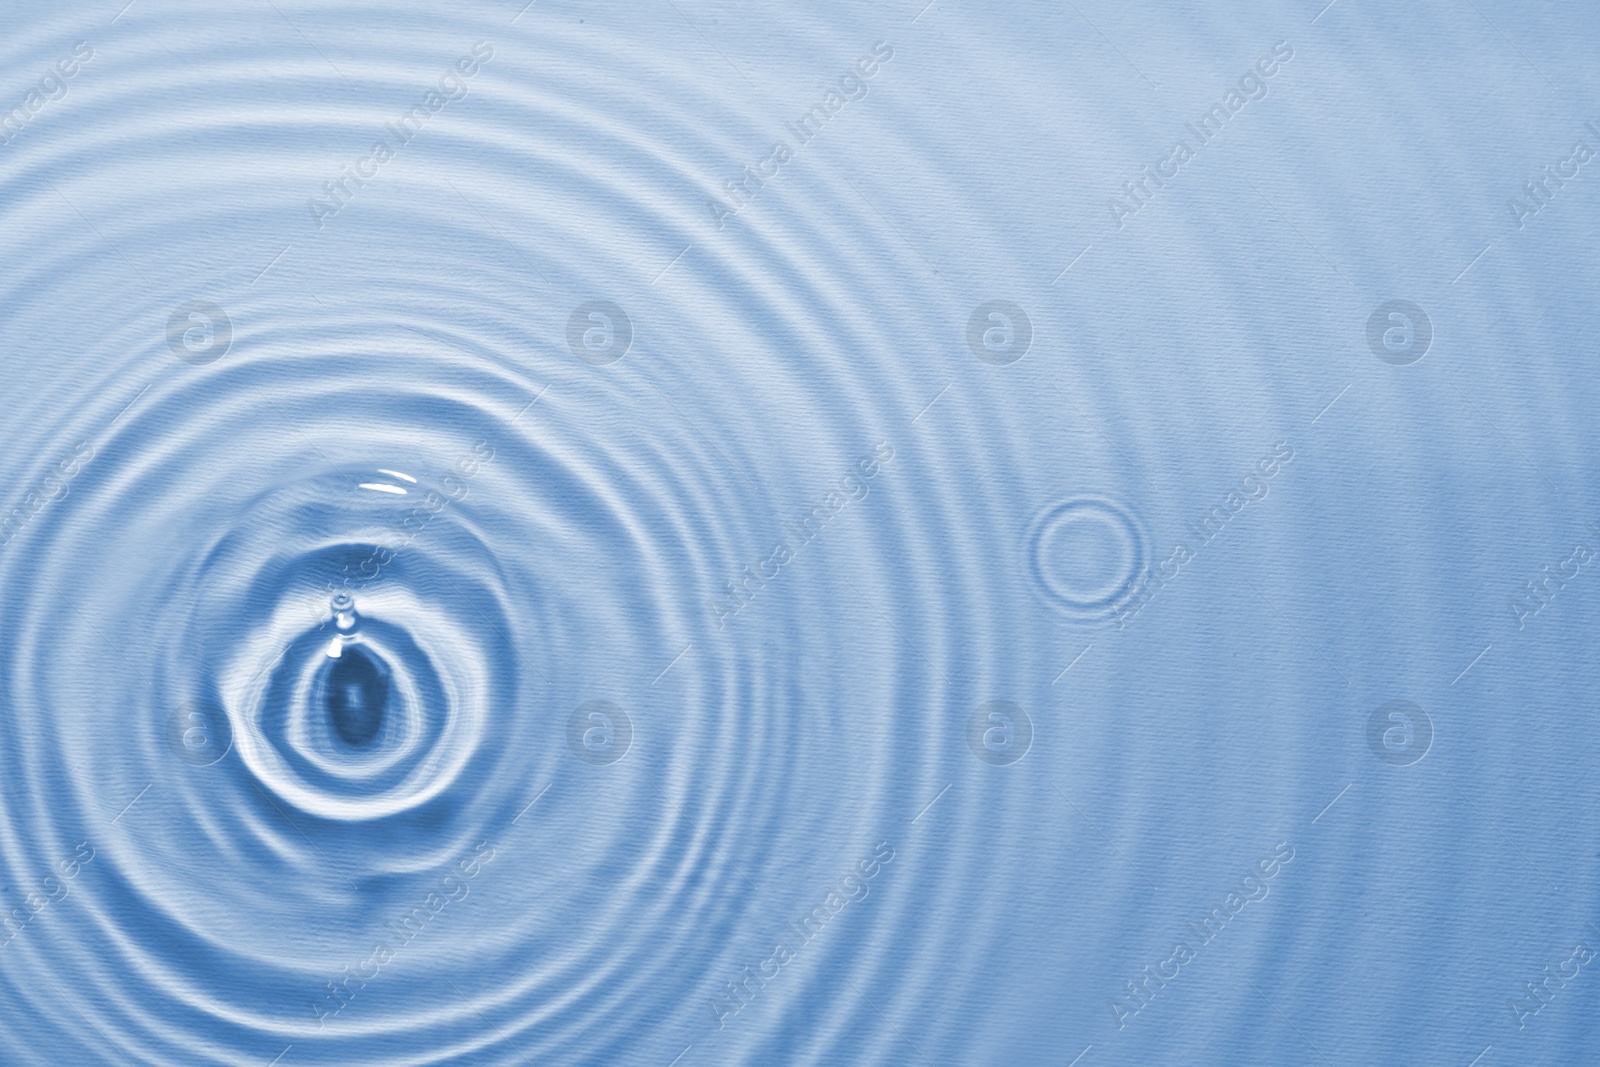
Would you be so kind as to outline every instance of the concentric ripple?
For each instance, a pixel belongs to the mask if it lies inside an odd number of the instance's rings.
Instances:
[[[1033,574],[1042,592],[1063,612],[1077,619],[1094,620],[1109,618],[1134,595],[1151,562],[1147,540],[1136,518],[1125,508],[1110,499],[1077,496],[1051,508],[1037,520],[1029,536],[1028,549]]]
[[[81,838],[98,850],[69,897],[73,939],[18,938],[6,976],[19,997],[36,968],[85,994],[35,1006],[50,1028],[88,1017],[94,1054],[155,1062],[510,1063],[532,1056],[611,1062],[720,1030],[704,1003],[799,899],[782,886],[827,883],[905,825],[937,776],[938,748],[908,763],[873,740],[926,707],[912,679],[956,675],[981,686],[981,669],[944,626],[971,576],[911,585],[884,560],[925,551],[891,516],[913,470],[907,427],[926,397],[920,380],[879,396],[856,356],[934,329],[909,314],[885,317],[859,296],[888,284],[930,287],[839,183],[795,188],[733,235],[706,224],[705,175],[771,128],[769,109],[709,95],[689,64],[659,73],[673,105],[612,70],[647,59],[649,42],[528,18],[509,34],[498,11],[409,25],[381,50],[329,51],[335,74],[295,35],[264,39],[260,66],[202,61],[177,68],[174,106],[131,136],[113,125],[176,25],[156,11],[129,20],[69,135],[9,161],[12,187],[40,190],[47,169],[62,200],[92,204],[94,231],[53,215],[42,261],[54,301],[120,310],[92,317],[100,365],[50,387],[24,423],[42,461],[85,441],[68,493],[39,512],[0,558],[5,596],[20,624],[2,662],[9,698],[32,711],[3,727],[12,770],[38,800],[11,811],[8,862],[19,877]],[[313,220],[302,204],[459,58],[479,56],[465,96],[451,101],[334,214]],[[104,162],[166,159],[197,137],[231,155],[229,166],[127,185]],[[871,605],[893,611],[909,644],[886,648],[880,622],[818,630],[818,619]],[[748,1021],[716,1057],[747,1055],[783,1033],[782,1011]],[[841,835],[826,855],[770,850],[777,826]],[[846,767],[858,792],[846,822],[808,792]],[[133,271],[88,269],[102,240],[124,250]],[[883,891],[873,906],[891,924],[907,905]],[[849,705],[890,709],[878,724],[844,714]],[[840,673],[810,679],[815,655]],[[216,21],[254,32],[253,15]]]
[[[7,1064],[468,1064],[981,1063],[1152,1062],[1257,1048],[1275,1019],[1217,966],[1205,993],[1172,992],[1124,1035],[1106,1005],[1191,906],[1286,832],[1308,840],[1232,960],[1298,1019],[1339,998],[1284,978],[1268,924],[1280,921],[1331,974],[1364,958],[1292,894],[1300,870],[1410,864],[1423,849],[1320,829],[1397,781],[1365,778],[1312,834],[1309,819],[1366,770],[1424,775],[1458,767],[1473,647],[1416,628],[1414,585],[1475,560],[1521,558],[1464,542],[1461,528],[1561,530],[1582,464],[1587,380],[1536,362],[1537,389],[1487,359],[1465,371],[1464,336],[1522,353],[1539,305],[1480,323],[1458,300],[1497,260],[1456,273],[1488,241],[1406,215],[1463,161],[1438,144],[1403,175],[1387,142],[1333,152],[1389,169],[1381,195],[1327,164],[1304,131],[1371,131],[1452,96],[1395,73],[1428,56],[1471,54],[1443,13],[1402,57],[1347,4],[1318,17],[1285,2],[1223,16],[1050,5],[530,5],[473,0],[451,5],[160,5],[19,15],[0,58],[35,84],[68,55],[77,67],[0,149],[0,324],[7,347],[0,653],[0,893],[1,1061]],[[1260,98],[1129,218],[1107,221],[1105,201],[1246,59],[1291,31],[1300,51]],[[1344,112],[1313,122],[1338,43],[1366,67]],[[1413,333],[1369,344],[1368,318],[1393,303],[1426,315],[1426,360]],[[1477,479],[1515,439],[1528,468],[1488,506]],[[1374,758],[1368,719],[1398,701],[1414,713]],[[1154,569],[1174,560],[1126,628],[1110,629]],[[1417,509],[1413,480],[1473,507]],[[1467,617],[1480,605],[1456,587],[1432,593]],[[1381,240],[1345,224],[1367,211]]]

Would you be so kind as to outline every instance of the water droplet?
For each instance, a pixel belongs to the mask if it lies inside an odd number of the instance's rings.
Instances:
[[[355,609],[353,597],[347,593],[339,593],[332,599],[330,606],[333,613],[336,627],[342,634],[354,634],[359,622],[359,616]]]

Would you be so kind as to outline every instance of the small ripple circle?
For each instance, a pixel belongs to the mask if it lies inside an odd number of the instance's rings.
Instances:
[[[1099,497],[1074,497],[1049,508],[1034,524],[1028,543],[1030,567],[1035,581],[1047,599],[1065,614],[1084,619],[1108,618],[1137,591],[1139,578],[1148,565],[1148,545],[1141,527],[1131,512],[1115,501]]]

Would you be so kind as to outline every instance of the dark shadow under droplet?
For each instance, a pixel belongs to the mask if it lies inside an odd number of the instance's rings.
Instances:
[[[338,737],[351,747],[363,747],[371,743],[381,730],[389,694],[388,670],[375,658],[355,644],[343,650],[341,656],[330,665],[325,679],[324,694],[330,724]]]

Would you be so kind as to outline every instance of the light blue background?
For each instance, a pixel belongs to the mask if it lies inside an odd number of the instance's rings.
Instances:
[[[11,12],[0,40],[0,110],[19,106],[78,41],[94,54],[0,146],[0,507],[11,531],[0,551],[0,897],[14,918],[0,937],[0,1064],[514,1064],[1578,1064],[1596,1062],[1600,967],[1583,966],[1533,1015],[1509,1006],[1582,944],[1600,951],[1595,703],[1600,569],[1583,566],[1521,623],[1510,605],[1583,543],[1598,551],[1595,161],[1520,224],[1509,202],[1582,143],[1600,153],[1596,9],[1581,3],[978,4],[462,3],[445,7],[117,1]],[[421,740],[389,778],[327,753],[296,680],[330,640],[329,591],[387,542],[395,557],[354,591],[363,614],[416,642],[395,659]],[[1281,41],[1293,52],[1253,99],[1120,226],[1109,203]],[[1131,1018],[1112,1005],[1280,842],[1294,858]],[[493,56],[328,218],[326,190],[480,41]],[[894,857],[733,1014],[726,991],[884,842]],[[455,872],[463,889],[334,1013],[325,989]],[[1183,539],[1195,555],[1131,618],[1076,610],[1047,590],[1124,589]],[[1433,330],[1421,361],[1393,366],[1368,347],[1368,316],[1391,299],[1420,305]],[[1421,707],[1434,732],[1425,757],[1397,766],[1368,747],[1368,719],[1393,699]],[[1032,342],[1014,363],[985,362],[968,345],[969,316],[993,299],[1024,309]],[[626,354],[597,366],[568,346],[569,317],[589,300],[615,303],[632,327]],[[232,327],[225,352],[203,366],[176,358],[167,321],[190,300],[220,306]],[[1032,746],[1009,766],[975,758],[968,721],[993,700],[1023,709]],[[567,724],[592,699],[625,709],[633,736],[617,762],[577,759]],[[1294,453],[1209,544],[1186,532],[1282,442]],[[793,124],[881,42],[893,55],[802,145]],[[1127,518],[1035,554],[1038,523],[1080,499]],[[792,155],[729,217],[709,205],[783,140]],[[203,767],[180,739],[193,709],[228,752]],[[832,514],[807,543],[788,531],[815,507]]]

